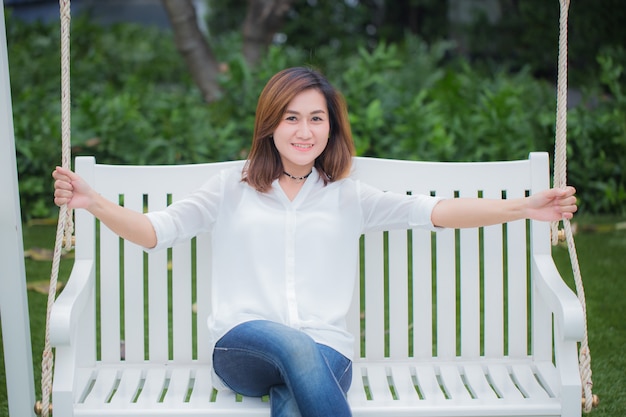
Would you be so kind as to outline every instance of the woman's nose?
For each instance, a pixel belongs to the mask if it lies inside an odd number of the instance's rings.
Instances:
[[[311,136],[311,130],[309,125],[307,121],[304,121],[299,124],[297,131],[297,136],[300,138],[305,139],[309,139]]]

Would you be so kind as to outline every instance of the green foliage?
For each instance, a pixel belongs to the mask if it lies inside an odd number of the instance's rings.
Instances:
[[[624,74],[623,60],[625,49],[609,50],[597,57],[601,72],[599,79],[604,90],[587,92],[587,101],[573,110],[570,118],[569,143],[568,154],[571,155],[569,166],[571,182],[583,191],[584,201],[582,205],[593,213],[607,213],[626,214],[626,97],[622,89]]]
[[[272,46],[258,68],[249,68],[242,57],[240,34],[230,33],[212,37],[210,41],[229,70],[219,77],[224,95],[216,102],[206,105],[191,80],[169,32],[127,24],[104,28],[78,18],[72,28],[72,133],[73,155],[94,154],[99,162],[130,164],[174,164],[245,158],[250,144],[258,95],[268,79],[279,70],[293,65],[310,65],[322,70],[346,97],[358,154],[406,159],[463,161],[525,158],[530,151],[552,151],[554,146],[555,86],[534,77],[530,68],[511,71],[502,66],[494,70],[478,69],[463,59],[450,59],[451,42],[427,42],[407,33],[401,42],[361,43],[352,52],[339,55],[334,45],[323,45],[313,50],[290,45]],[[50,171],[60,162],[59,45],[58,25],[25,24],[9,19],[9,54],[22,211],[27,218],[48,216],[52,213]],[[624,98],[623,47],[604,49],[598,57],[598,77],[588,82],[582,103],[569,111],[569,181],[578,188],[582,212],[623,214],[626,206],[626,176],[624,172],[626,153],[626,102]]]

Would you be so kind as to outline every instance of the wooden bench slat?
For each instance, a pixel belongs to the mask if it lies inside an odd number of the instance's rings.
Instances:
[[[111,369],[102,369],[97,374],[92,386],[83,403],[85,405],[96,407],[103,406],[113,392],[117,378],[117,370]]]
[[[182,405],[188,401],[191,378],[191,372],[189,368],[183,368],[179,369],[173,369],[170,376],[166,394],[163,402],[167,404],[176,405]]]
[[[132,404],[142,383],[142,370],[135,368],[129,368],[122,371],[117,390],[111,399],[110,404],[118,406]]]
[[[388,240],[389,252],[388,256],[389,282],[389,297],[387,301],[389,308],[389,355],[400,360],[409,358],[409,313],[408,286],[408,255],[407,232],[406,230],[388,232]]]
[[[100,298],[99,303],[100,313],[99,318],[101,326],[100,325],[101,360],[106,363],[114,363],[120,361],[121,332],[120,327],[121,304],[120,295],[120,270],[119,239],[107,226],[100,224]],[[101,313],[104,308],[106,309],[106,314]],[[106,281],[102,281],[102,277],[106,277]]]
[[[144,375],[144,382],[136,402],[138,404],[149,409],[160,403],[163,395],[166,382],[167,374],[166,370],[163,368],[148,368]]]
[[[384,358],[385,352],[385,348],[384,343],[385,339],[384,304],[384,282],[383,278],[384,274],[383,252],[383,237],[381,233],[371,233],[365,235],[365,280],[371,282],[365,292],[365,303],[364,307],[365,317],[365,353],[367,358],[371,360],[380,360]]]
[[[393,365],[390,367],[394,389],[399,400],[403,402],[415,402],[420,400],[420,399],[413,383],[413,376],[408,366]]]
[[[512,365],[512,371],[519,386],[526,395],[527,397],[535,399],[545,399],[550,398],[550,396],[535,377],[535,373],[526,365]]]
[[[194,370],[192,391],[189,399],[189,403],[195,406],[210,402],[213,395],[213,385],[211,379],[211,371],[207,366]]]
[[[436,348],[437,348],[436,355],[441,358],[446,359],[450,359],[456,356],[457,350],[457,325],[456,298],[456,261],[454,248],[455,246],[455,232],[451,229],[447,229],[437,233],[436,238],[436,322],[437,331]]]
[[[415,367],[415,371],[418,387],[425,400],[430,401],[445,401],[446,398],[437,379],[436,373],[432,366],[420,365]]]
[[[123,322],[124,353],[126,361],[139,363],[145,360],[145,337],[144,325],[145,321],[144,310],[144,304],[136,301],[144,299],[144,277],[143,252],[142,248],[135,244],[125,241],[123,247],[123,292],[124,307]],[[124,206],[135,211],[143,212],[143,194],[124,194]]]
[[[462,378],[459,367],[454,365],[446,365],[440,367],[440,375],[442,383],[451,399],[464,401],[472,398]]]
[[[512,381],[509,373],[505,366],[500,364],[496,365],[488,365],[488,374],[490,381],[494,384],[494,388],[501,398],[510,399],[520,399],[525,397],[522,394]]]
[[[477,399],[486,401],[498,399],[498,397],[489,383],[481,366],[477,364],[464,365],[464,373],[472,392]]]
[[[386,369],[380,365],[366,367],[366,373],[367,379],[373,400],[376,401],[393,401],[393,397],[389,385]]]

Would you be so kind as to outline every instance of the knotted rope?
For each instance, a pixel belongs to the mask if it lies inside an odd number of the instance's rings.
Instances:
[[[568,45],[567,41],[569,0],[560,0],[558,71],[557,86],[557,99],[554,174],[554,187],[563,188],[567,185],[567,96]],[[577,294],[583,309],[585,331],[579,352],[579,367],[583,391],[583,407],[585,412],[591,411],[595,402],[592,393],[592,375],[590,363],[591,359],[588,344],[586,313],[586,305],[584,289],[570,222],[568,219],[562,219],[564,230],[574,276]],[[553,222],[551,226],[552,230],[552,244],[556,245],[558,241],[558,222]]]
[[[55,300],[61,254],[64,240],[66,249],[70,250],[72,246],[72,235],[73,231],[72,210],[65,205],[60,208],[57,228],[48,296],[44,351],[42,355],[42,402],[35,407],[41,410],[42,417],[48,417],[51,410],[51,402],[52,380],[54,356],[50,342],[50,330],[49,326],[51,310]],[[70,0],[60,0],[61,34],[61,125],[62,147],[62,166],[69,169],[71,161],[71,147],[70,80]]]

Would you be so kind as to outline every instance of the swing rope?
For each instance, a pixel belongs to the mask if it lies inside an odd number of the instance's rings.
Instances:
[[[52,380],[54,357],[50,341],[50,314],[55,300],[62,247],[65,242],[65,250],[71,250],[73,229],[72,210],[64,205],[60,207],[54,250],[48,297],[44,350],[42,356],[42,400],[35,405],[35,411],[44,417],[48,417],[52,410],[51,400]],[[59,0],[61,23],[61,125],[62,147],[62,166],[69,169],[71,162],[71,146],[70,81],[70,0]]]
[[[559,41],[557,91],[556,130],[554,164],[554,187],[561,188],[566,187],[567,161],[567,74],[568,44],[567,40],[569,0],[560,0]],[[580,346],[579,355],[579,365],[583,394],[583,410],[589,413],[598,402],[598,397],[592,394],[592,382],[591,359],[588,343],[585,294],[571,226],[569,219],[563,219],[564,232],[576,285],[576,291],[583,310],[584,322],[584,336]],[[558,222],[553,222],[551,226],[552,230],[552,245],[558,244],[559,239]]]

